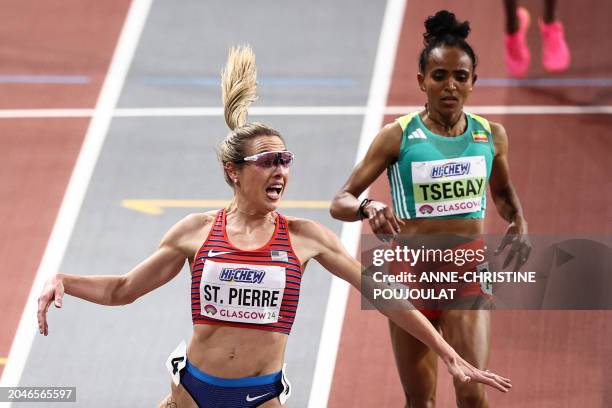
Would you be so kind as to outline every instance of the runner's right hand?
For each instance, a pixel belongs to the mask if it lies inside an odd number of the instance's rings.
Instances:
[[[61,308],[64,291],[63,281],[60,274],[57,274],[48,279],[38,300],[38,311],[37,316],[38,320],[39,332],[47,337],[48,333],[48,326],[46,317],[48,309],[53,301],[57,308]]]
[[[391,208],[384,203],[379,201],[370,201],[363,210],[367,217],[371,228],[374,233],[379,236],[382,235],[390,235],[394,237],[401,232],[401,225],[405,225],[402,220],[397,218]]]
[[[500,376],[487,370],[481,370],[471,365],[457,354],[455,352],[455,355],[448,359],[443,359],[450,374],[457,380],[464,383],[471,382],[481,383],[496,389],[502,392],[507,392],[511,390],[512,386],[511,380]]]

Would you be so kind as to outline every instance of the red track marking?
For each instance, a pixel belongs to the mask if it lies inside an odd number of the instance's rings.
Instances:
[[[612,126],[612,118],[606,115],[590,116],[525,116],[487,117],[503,123],[509,133],[511,174],[524,206],[532,233],[565,234],[610,234],[612,230],[612,191],[609,180],[612,168],[607,156],[612,149],[612,141],[606,136]],[[603,407],[612,406],[612,390],[608,387],[612,366],[612,346],[608,340],[612,335],[612,311],[494,311],[492,319],[490,368],[513,379],[515,389],[506,395],[489,390],[491,405],[497,407],[547,407],[574,406]],[[341,339],[328,407],[400,407],[405,402],[392,354],[386,319],[376,312],[360,310],[360,297],[351,289]],[[472,42],[480,58],[479,74],[485,77],[504,77],[502,38],[503,22],[501,6],[484,9],[480,3],[461,1],[411,2],[407,5],[388,105],[420,105],[426,100],[416,85],[416,69],[424,18],[445,7],[457,12],[459,18],[468,18],[473,24]],[[567,76],[593,77],[610,76],[610,58],[605,41],[587,42],[588,47],[580,47],[580,41],[608,37],[609,25],[605,22],[607,14],[602,11],[603,4],[591,0],[571,12],[562,10],[575,62]],[[611,94],[598,89],[509,89],[477,88],[469,103],[476,105],[610,103]],[[443,365],[439,365],[437,405],[441,407],[455,406],[451,380]],[[502,233],[507,225],[497,214],[491,200],[486,220],[487,232]],[[391,203],[387,178],[383,174],[373,186],[369,197]],[[533,46],[533,76],[543,76],[537,47]],[[530,38],[533,45],[539,44],[537,30],[533,26]],[[385,117],[386,124],[395,117]]]
[[[0,258],[2,262],[2,283],[0,287],[0,307],[3,319],[0,337],[0,355],[8,355],[20,317],[52,228],[90,119],[0,119],[0,174],[2,178],[0,185]],[[2,7],[5,17],[0,33],[6,40],[0,52],[3,62],[0,74],[55,74],[90,75],[94,81],[88,85],[0,85],[0,108],[93,108],[109,63],[130,1],[88,2],[62,0],[58,1],[13,1]]]
[[[130,2],[125,0],[91,1],[67,0],[10,0],[3,2],[2,8],[3,18],[0,27],[0,36],[3,40],[0,49],[0,74],[13,75],[18,74],[41,75],[85,75],[90,77],[91,83],[84,85],[45,84],[0,84],[0,109],[67,108],[90,108],[94,106]]]

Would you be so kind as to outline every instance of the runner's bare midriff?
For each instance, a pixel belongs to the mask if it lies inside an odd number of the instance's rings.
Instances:
[[[187,352],[189,362],[202,371],[213,376],[225,378],[238,378],[265,375],[280,371],[284,360],[284,353],[288,336],[282,333],[253,329],[215,325],[198,324],[194,326],[193,336],[189,344]]]

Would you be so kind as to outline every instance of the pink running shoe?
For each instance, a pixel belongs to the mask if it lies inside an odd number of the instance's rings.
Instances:
[[[522,7],[517,8],[517,14],[519,25],[518,31],[512,34],[505,34],[505,59],[507,71],[512,77],[519,78],[524,77],[526,74],[529,66],[531,55],[526,40],[526,33],[530,23],[530,16],[528,11]]]
[[[557,21],[547,24],[540,20],[540,28],[543,45],[542,62],[546,70],[550,72],[560,72],[565,70],[569,67],[570,61],[570,52],[565,39],[563,26],[561,22]]]

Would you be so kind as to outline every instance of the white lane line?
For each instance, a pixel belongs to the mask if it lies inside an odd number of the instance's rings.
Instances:
[[[404,16],[406,0],[388,0],[387,3],[378,44],[374,68],[368,96],[367,108],[362,126],[356,158],[356,163],[361,161],[373,139],[381,127],[387,101],[395,59],[396,52]],[[331,286],[321,336],[309,399],[308,408],[318,408],[327,406],[330,390],[332,383],[338,349],[349,291],[349,284],[339,278],[333,277]],[[341,238],[343,244],[350,254],[356,257],[361,233],[361,222],[343,223]],[[367,195],[367,189],[362,195]]]
[[[59,269],[83,200],[113,115],[121,91],[151,5],[151,0],[133,0],[131,4],[103,85],[87,132],[69,182],[54,226],[27,300],[0,382],[0,386],[17,386],[19,382],[37,330],[36,314],[37,310],[37,298],[46,280]]]
[[[479,106],[466,106],[464,110],[477,114],[524,115],[532,115],[547,114],[551,115],[566,114],[612,114],[612,106],[604,105],[583,106],[561,105],[515,105],[511,106],[495,105],[481,105]],[[253,107],[249,109],[250,115],[263,116],[361,116],[367,114],[367,106],[286,106],[282,107]],[[223,116],[223,111],[221,107],[160,107],[158,108],[119,108],[113,110],[112,116],[117,117],[194,117]],[[0,111],[0,119],[23,118],[75,118],[90,117],[94,115],[94,109],[5,109]],[[384,115],[403,115],[409,112],[421,110],[423,106],[415,105],[413,106],[389,106],[384,109]]]
[[[583,106],[561,105],[511,105],[507,106],[501,105],[476,105],[474,106],[466,106],[465,110],[472,113],[479,114],[487,114],[491,115],[495,114],[504,115],[532,115],[549,114],[553,115],[566,114],[612,114],[612,106],[606,105]],[[390,106],[384,111],[388,115],[403,115],[409,112],[422,110],[423,106]]]
[[[315,116],[318,115],[363,115],[365,112],[365,107],[355,106],[288,106],[260,107],[255,106],[249,109],[249,116],[282,116],[305,115]],[[191,108],[188,107],[184,108],[127,108],[117,109],[116,116],[127,117],[156,116],[223,116],[223,107],[193,107]]]

